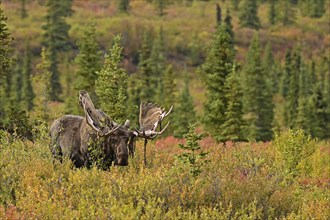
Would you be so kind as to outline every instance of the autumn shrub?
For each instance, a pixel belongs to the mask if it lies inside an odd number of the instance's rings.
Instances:
[[[49,140],[46,123],[37,128],[39,134],[34,143],[20,139],[2,131],[0,135],[0,219],[20,218],[25,219],[185,219],[321,219],[329,219],[329,186],[327,162],[329,160],[328,145],[324,144],[314,152],[311,156],[301,160],[296,167],[296,175],[290,177],[290,181],[286,180],[284,161],[280,160],[278,150],[272,144],[258,143],[232,143],[225,146],[216,144],[207,138],[199,142],[200,146],[209,152],[207,158],[209,162],[203,165],[202,170],[196,177],[192,176],[190,164],[179,162],[174,155],[179,155],[185,151],[179,148],[179,143],[188,144],[180,140],[169,137],[148,143],[147,153],[148,165],[143,165],[143,141],[137,141],[135,158],[130,158],[128,167],[112,166],[105,171],[94,166],[89,169],[85,168],[74,168],[71,161],[66,158],[62,161],[54,160],[48,147]]]
[[[275,133],[274,146],[278,152],[279,162],[283,162],[284,173],[288,174],[297,175],[299,163],[310,156],[315,152],[317,146],[316,141],[312,137],[308,135],[301,129],[297,130],[293,130],[289,129],[289,130],[279,133]]]

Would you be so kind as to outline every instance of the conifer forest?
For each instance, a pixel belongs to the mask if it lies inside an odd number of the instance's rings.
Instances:
[[[177,220],[266,219],[290,220],[301,219],[329,220],[330,214],[330,0],[0,0],[0,219],[112,219],[116,220],[155,219]]]

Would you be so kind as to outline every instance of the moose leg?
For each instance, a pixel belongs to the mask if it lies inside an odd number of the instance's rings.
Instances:
[[[144,165],[147,165],[146,156],[146,148],[148,141],[149,140],[145,139],[144,144]]]

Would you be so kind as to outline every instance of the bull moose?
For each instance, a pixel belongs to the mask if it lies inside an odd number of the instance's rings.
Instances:
[[[156,131],[158,124],[161,130],[161,121],[171,112],[172,108],[167,112],[162,108],[152,103],[141,102],[140,106],[139,123],[139,129],[130,130],[130,123],[127,119],[123,126],[115,122],[101,110],[95,109],[94,105],[87,92],[83,90],[79,92],[79,103],[84,111],[85,117],[70,115],[66,115],[55,120],[51,125],[50,130],[51,142],[50,149],[54,157],[61,160],[63,156],[70,158],[76,167],[89,167],[92,161],[90,147],[92,144],[101,152],[102,168],[107,168],[113,163],[120,166],[128,166],[128,156],[134,156],[136,138],[144,138],[144,162],[146,165],[146,146],[149,139],[153,139],[164,132],[168,126],[170,122],[160,131]]]

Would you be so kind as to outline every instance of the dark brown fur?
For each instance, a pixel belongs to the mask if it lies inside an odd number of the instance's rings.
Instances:
[[[80,116],[67,115],[57,119],[53,122],[50,129],[51,143],[50,149],[53,155],[57,158],[67,157],[70,158],[76,167],[89,166],[91,161],[88,150],[90,143],[97,143],[101,146],[96,146],[103,150],[104,156],[104,165],[111,165],[114,161],[114,164],[124,166],[128,165],[128,156],[129,154],[128,143],[131,138],[125,126],[122,126],[111,135],[102,137],[98,136],[96,132],[86,123],[86,119]]]

